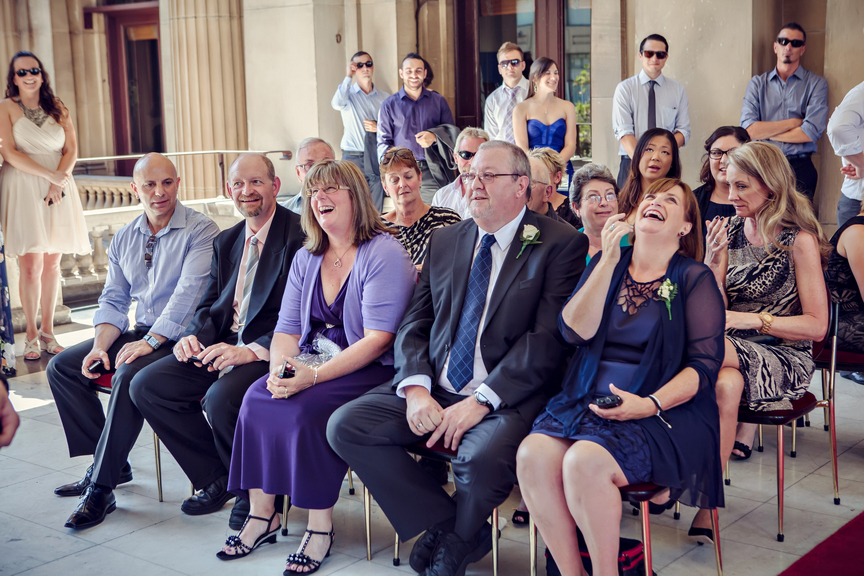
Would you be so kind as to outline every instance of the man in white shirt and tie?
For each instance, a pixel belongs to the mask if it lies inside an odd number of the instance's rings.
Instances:
[[[623,187],[629,172],[630,163],[639,138],[646,130],[657,127],[664,128],[673,133],[680,149],[690,138],[689,105],[687,95],[683,85],[663,75],[662,70],[668,59],[668,43],[664,37],[658,34],[651,34],[641,41],[639,52],[639,58],[642,64],[642,72],[617,84],[613,99],[613,127],[616,139],[620,141],[619,154],[621,158],[617,181],[619,188]]]
[[[527,97],[529,83],[523,74],[525,67],[524,54],[517,44],[510,42],[505,42],[497,51],[498,69],[505,83],[492,92],[486,99],[484,128],[491,140],[503,140],[511,143],[515,143],[512,121],[513,111],[516,105],[522,102]]]

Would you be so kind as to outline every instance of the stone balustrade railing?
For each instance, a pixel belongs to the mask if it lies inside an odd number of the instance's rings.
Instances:
[[[77,186],[82,205],[85,211],[98,210],[134,206],[139,203],[132,191],[130,185],[132,177],[94,175],[88,174],[86,175],[75,175],[74,179]]]

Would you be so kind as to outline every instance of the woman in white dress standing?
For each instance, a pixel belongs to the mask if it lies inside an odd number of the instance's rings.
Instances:
[[[53,334],[54,311],[59,287],[61,253],[87,254],[91,249],[78,191],[71,176],[77,157],[77,142],[69,111],[51,90],[48,77],[39,59],[33,53],[21,51],[13,56],[8,72],[6,98],[0,102],[0,137],[4,143],[0,153],[3,157],[3,165],[0,169],[0,219],[7,255],[18,257],[20,272],[20,295],[27,325],[25,360],[38,360],[43,348],[51,355],[62,351]],[[36,315],[41,304],[41,330],[37,330]]]

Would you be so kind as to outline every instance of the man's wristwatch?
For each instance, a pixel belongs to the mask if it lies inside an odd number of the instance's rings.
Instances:
[[[484,394],[479,391],[474,391],[474,398],[479,404],[488,408],[490,412],[494,412],[495,409],[492,403],[488,400]]]
[[[152,347],[154,351],[158,349],[162,344],[154,337],[149,334],[144,334],[146,335],[142,339]]]

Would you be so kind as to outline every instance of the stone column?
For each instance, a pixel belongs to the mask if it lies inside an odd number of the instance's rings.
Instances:
[[[246,118],[246,99],[244,81],[244,50],[241,0],[216,0],[207,3],[194,0],[159,0],[163,35],[160,40],[164,60],[170,58],[170,81],[163,83],[166,109],[170,107],[170,123],[166,122],[166,131],[172,130],[167,139],[174,151],[196,151],[216,149],[247,149]],[[213,155],[178,158],[175,162],[182,180],[181,199],[214,197],[222,192],[217,157]],[[268,35],[284,44],[289,35],[274,27],[268,27]],[[275,64],[271,53],[262,57],[272,68]],[[270,90],[264,75],[260,86],[262,90]],[[261,30],[253,30],[251,35],[261,35]]]

